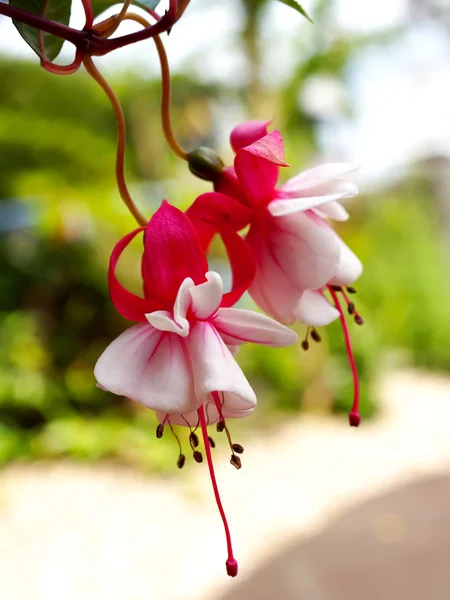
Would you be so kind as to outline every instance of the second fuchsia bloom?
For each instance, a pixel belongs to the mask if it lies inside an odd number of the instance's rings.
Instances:
[[[211,457],[211,441],[207,433],[207,425],[218,423],[218,431],[227,430],[226,419],[244,417],[251,414],[256,404],[255,394],[229,349],[248,341],[278,347],[294,343],[298,337],[291,330],[263,315],[230,307],[242,294],[253,279],[252,263],[244,242],[236,233],[223,234],[229,257],[240,256],[239,264],[234,260],[233,289],[224,295],[222,281],[217,273],[209,271],[206,258],[197,236],[185,214],[165,201],[147,225],[132,232],[119,241],[112,253],[108,277],[111,297],[118,311],[126,318],[140,323],[129,328],[109,345],[97,362],[94,373],[100,387],[111,392],[136,400],[155,411],[161,424],[157,431],[158,438],[162,436],[165,426],[182,425],[190,428],[189,442],[196,462],[203,461],[195,431],[200,425],[215,494],[226,532],[228,549],[227,571],[231,575],[237,574],[237,564],[233,556],[230,535],[218,492]],[[142,270],[145,297],[141,298],[125,289],[118,281],[115,272],[120,255],[136,235],[145,230]],[[232,464],[239,469],[241,446],[230,442]],[[180,446],[179,468],[186,460]]]
[[[282,323],[291,324],[298,319],[312,328],[325,325],[341,317],[350,361],[355,380],[355,397],[350,419],[352,425],[359,424],[358,405],[358,382],[345,318],[336,293],[342,293],[351,313],[357,322],[363,322],[343,288],[354,282],[362,272],[361,262],[328,224],[328,219],[342,221],[349,217],[339,200],[357,195],[357,186],[346,178],[356,167],[346,164],[326,164],[302,172],[277,188],[280,167],[288,166],[285,161],[282,139],[278,131],[268,133],[267,121],[250,121],[237,126],[231,134],[231,144],[236,154],[233,167],[225,167],[214,180],[215,191],[200,195],[187,212],[201,238],[205,249],[216,231],[239,230],[250,224],[245,240],[255,260],[256,276],[248,291],[258,306]],[[328,291],[331,296],[332,302],[325,296]]]

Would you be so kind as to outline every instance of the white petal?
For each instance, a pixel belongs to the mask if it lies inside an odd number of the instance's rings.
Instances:
[[[319,209],[315,209],[316,214],[317,214],[323,218],[329,218],[341,222],[348,220],[349,214],[345,208],[337,201],[332,201],[328,203],[323,205]]]
[[[356,194],[347,195],[341,192],[337,192],[324,195],[319,195],[308,197],[281,199],[272,201],[268,206],[270,213],[274,216],[283,216],[297,213],[320,206],[321,208],[325,208],[327,204],[335,201],[350,197]]]
[[[195,285],[191,278],[186,278],[182,283],[180,287],[175,301],[173,314],[176,322],[180,325],[184,325],[186,321],[186,315],[191,302],[191,298],[190,291]]]
[[[341,239],[341,255],[337,271],[334,277],[330,280],[329,284],[342,286],[349,285],[359,278],[363,270],[363,265],[359,259]]]
[[[168,311],[155,311],[145,315],[149,323],[159,330],[176,333],[185,338],[189,333],[190,326],[186,316],[191,300],[190,290],[194,287],[194,281],[190,278],[186,278],[182,283],[178,291],[174,306],[173,314]]]
[[[171,425],[185,426],[185,427],[189,426],[194,428],[199,426],[199,422],[198,411],[187,413],[180,415],[170,415],[166,423],[170,422]],[[253,413],[255,406],[245,410],[227,410],[227,399],[226,397],[222,411],[222,415],[225,419],[244,418],[251,415]],[[221,417],[214,403],[212,402],[205,402],[204,407],[208,426],[217,423]],[[155,412],[157,417],[161,423],[165,421],[166,417],[166,413]]]
[[[161,331],[163,331],[175,333],[185,338],[189,333],[190,328],[189,323],[186,319],[179,318],[177,323],[174,319],[171,312],[165,311],[154,311],[154,312],[145,314],[148,321],[153,327]]]
[[[203,403],[213,391],[224,392],[230,392],[229,403],[229,410],[246,410],[256,405],[256,397],[246,378],[229,350],[216,330],[211,323],[199,321],[192,327],[190,336],[187,340],[193,370],[195,394]]]
[[[192,377],[183,339],[170,333],[162,333],[148,324],[131,327],[124,332],[109,345],[97,362],[94,373],[99,385],[113,393],[125,396],[139,402],[152,409],[166,413],[181,413],[196,410],[199,404],[194,394]]]
[[[190,292],[192,300],[192,309],[195,315],[199,319],[206,319],[215,313],[220,305],[223,294],[223,284],[221,276],[214,272],[207,272],[206,274],[207,282],[196,286],[191,289]]]
[[[319,327],[327,325],[339,317],[339,313],[335,307],[331,305],[329,301],[324,296],[320,291],[307,290],[304,293],[297,307],[294,312],[298,319],[305,324],[315,327]]]
[[[278,189],[282,192],[291,193],[301,192],[338,179],[358,169],[357,165],[342,163],[327,163],[329,164],[320,165],[302,172],[289,180]]]
[[[220,308],[217,315],[211,322],[223,338],[227,345],[234,344],[241,344],[247,342],[252,342],[274,347],[283,347],[297,342],[297,334],[291,330],[270,318],[264,315],[249,310],[232,308]]]

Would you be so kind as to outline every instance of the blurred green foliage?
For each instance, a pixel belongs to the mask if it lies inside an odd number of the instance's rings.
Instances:
[[[127,326],[109,302],[106,280],[107,258],[116,239],[135,226],[116,193],[114,180],[115,122],[107,101],[97,87],[83,75],[66,78],[53,77],[31,64],[3,61],[0,65],[0,214],[13,216],[0,222],[0,464],[10,460],[70,456],[82,461],[111,457],[149,469],[163,469],[177,460],[177,447],[168,435],[157,442],[154,436],[155,421],[151,413],[135,404],[97,389],[92,371],[97,358],[110,341]],[[365,319],[365,326],[350,325],[361,380],[363,416],[371,416],[376,408],[372,391],[376,375],[386,366],[405,361],[425,367],[447,369],[450,365],[450,282],[443,276],[446,256],[439,236],[429,183],[425,177],[408,180],[386,193],[362,197],[351,205],[352,219],[340,227],[340,233],[365,263],[365,273],[358,284],[357,307]],[[337,322],[322,333],[324,341],[303,352],[299,346],[283,349],[269,349],[248,345],[239,350],[238,359],[259,396],[261,409],[252,420],[254,427],[275,415],[304,409],[328,412],[348,410],[352,399],[352,384],[340,328]],[[127,168],[133,194],[147,214],[155,209],[164,195],[183,208],[207,185],[194,179],[165,148],[158,115],[159,84],[130,76],[114,82],[130,125]],[[218,96],[229,92],[200,84],[185,76],[174,79],[174,123],[183,144],[191,148],[201,143],[215,144],[212,116]],[[297,155],[298,165],[314,152],[314,124],[293,100],[303,79],[320,67],[335,75],[347,61],[350,49],[343,43],[333,58],[306,62],[278,100],[286,123],[288,160]],[[124,259],[120,276],[138,292],[138,241]],[[219,247],[214,260],[222,259]]]

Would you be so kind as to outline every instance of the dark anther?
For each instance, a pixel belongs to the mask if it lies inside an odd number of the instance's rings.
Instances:
[[[364,322],[363,318],[358,314],[354,317],[355,322],[359,325],[362,325]]]
[[[177,467],[180,469],[182,469],[185,463],[186,459],[185,455],[184,454],[180,454],[178,459],[177,462]]]
[[[189,439],[191,446],[195,448],[198,447],[199,443],[199,439],[196,433],[192,431],[189,436]]]
[[[164,425],[161,423],[157,426],[156,431],[156,436],[158,439],[162,438],[164,431]]]
[[[301,348],[302,346],[303,350],[307,351],[309,348],[309,343],[305,338],[301,343]]]
[[[353,294],[357,293],[357,290],[353,287],[349,286],[346,288],[349,293]]]
[[[351,316],[352,315],[355,313],[355,304],[352,302],[350,302],[347,307],[348,312]]]
[[[241,459],[237,456],[233,454],[231,457],[230,462],[235,468],[239,470],[242,466],[242,464]]]
[[[331,285],[331,289],[334,291],[338,292],[341,291],[341,286],[333,285]]]
[[[216,446],[214,439],[212,437],[208,436],[209,443],[211,447],[211,448],[215,448]]]
[[[316,342],[321,342],[322,339],[320,335],[317,331],[318,330],[312,329],[310,334],[312,339]]]
[[[216,427],[217,432],[223,432],[225,429],[225,424],[223,420],[217,422]]]
[[[196,450],[193,454],[194,460],[198,463],[202,463],[203,461],[203,456],[201,452]]]
[[[243,446],[237,443],[233,443],[231,446],[232,450],[238,454],[241,454],[245,451],[244,450]]]

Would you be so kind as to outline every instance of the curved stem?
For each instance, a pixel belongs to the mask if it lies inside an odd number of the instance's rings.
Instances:
[[[84,29],[86,30],[91,28],[93,24],[94,20],[94,13],[93,8],[91,2],[91,0],[81,0],[83,8],[85,15],[85,24]]]
[[[85,67],[90,76],[99,84],[106,94],[111,103],[116,117],[118,134],[117,143],[116,166],[116,176],[118,188],[122,199],[131,213],[139,224],[144,226],[147,225],[148,221],[135,205],[128,190],[125,179],[124,172],[124,163],[126,132],[126,127],[124,115],[119,101],[115,93],[94,64],[91,57],[86,55],[83,61]]]
[[[176,155],[186,161],[189,155],[177,142],[174,135],[171,121],[170,108],[171,86],[170,70],[166,52],[162,41],[158,35],[154,35],[153,39],[158,52],[161,68],[161,117],[163,130],[167,143],[170,148]],[[132,13],[125,14],[124,20],[131,20],[137,22],[145,27],[149,25],[148,21],[139,15]]]
[[[76,72],[80,67],[83,61],[84,53],[78,49],[73,62],[68,65],[58,65],[54,63],[43,57],[41,59],[41,66],[47,71],[54,74],[61,75],[70,75]]]
[[[73,62],[68,65],[58,65],[49,60],[46,54],[45,45],[44,30],[39,30],[39,43],[41,58],[41,66],[47,71],[53,74],[62,75],[69,75],[75,73],[81,66],[84,54],[77,48]],[[86,23],[88,23],[89,6],[92,13],[92,8],[90,4],[90,0],[82,0],[84,6],[86,2],[89,5],[85,7]],[[45,14],[49,0],[45,0],[42,9],[41,16],[45,17]]]

